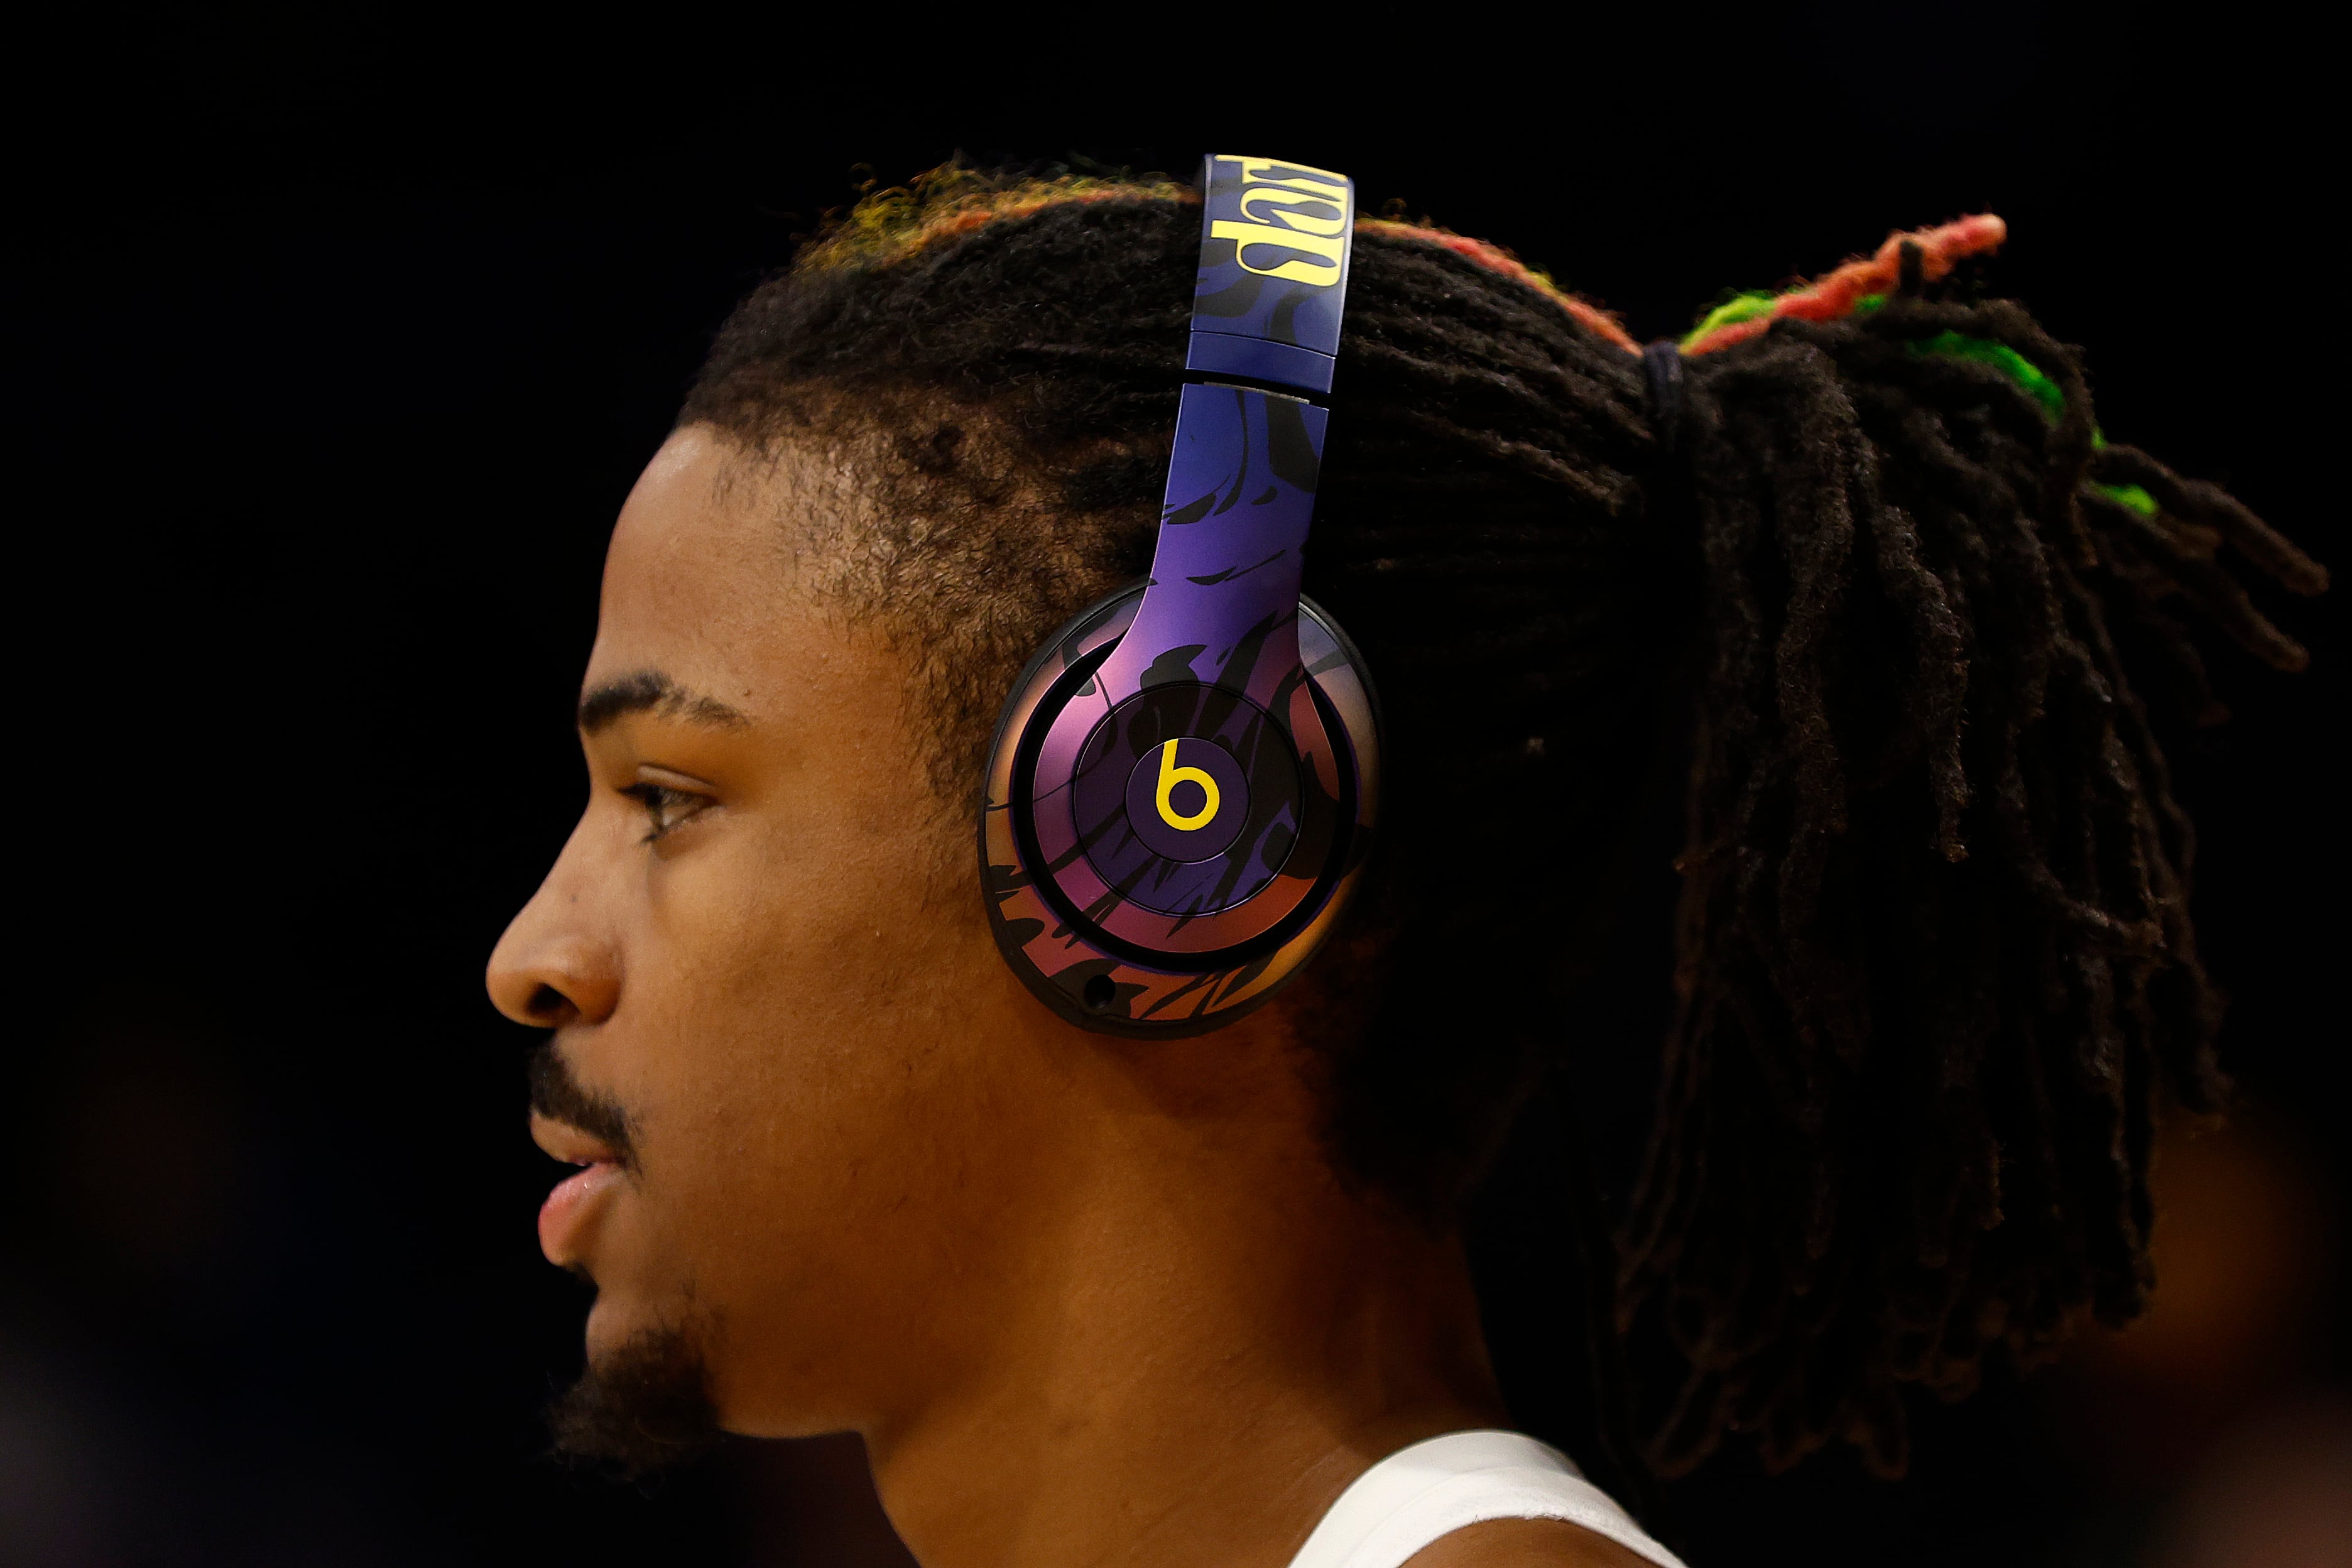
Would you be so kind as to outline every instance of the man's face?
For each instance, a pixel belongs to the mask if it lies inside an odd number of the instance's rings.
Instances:
[[[992,1298],[1013,1291],[1038,1231],[1032,1198],[1050,1184],[1058,1084],[1085,1040],[1029,1000],[995,955],[965,858],[970,829],[929,788],[919,714],[879,633],[850,626],[808,586],[795,553],[793,467],[750,464],[724,439],[690,428],[668,442],[634,489],[614,534],[582,704],[590,802],[557,863],[492,956],[489,989],[509,1016],[552,1027],[558,1073],[544,1076],[532,1132],[551,1155],[584,1164],[541,1215],[545,1252],[597,1285],[587,1332],[592,1366],[661,1336],[685,1334],[702,1360],[722,1424],[772,1436],[856,1425],[975,1361],[969,1325],[988,1320]]]

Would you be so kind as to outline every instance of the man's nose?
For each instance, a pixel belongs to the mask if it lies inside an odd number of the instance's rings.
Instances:
[[[610,1016],[617,1005],[620,988],[619,957],[610,940],[587,928],[583,920],[583,900],[559,889],[567,867],[561,858],[546,882],[511,922],[495,948],[487,969],[487,987],[494,1005],[509,1019],[549,1029],[574,1023],[597,1024]]]

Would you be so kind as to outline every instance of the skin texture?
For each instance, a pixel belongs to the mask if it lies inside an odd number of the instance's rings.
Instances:
[[[1314,1079],[1277,1005],[1202,1039],[1142,1046],[1075,1030],[1029,997],[992,949],[971,867],[967,818],[934,793],[885,627],[852,624],[828,602],[801,526],[843,490],[791,458],[755,461],[710,431],[689,427],[665,445],[634,490],[614,534],[585,688],[666,692],[584,731],[591,799],[555,867],[496,949],[488,984],[508,1016],[551,1030],[570,1075],[626,1114],[635,1157],[551,1239],[551,1259],[593,1277],[592,1361],[653,1330],[684,1327],[700,1348],[722,1425],[754,1436],[863,1432],[890,1518],[928,1568],[1176,1563],[1281,1568],[1328,1504],[1369,1463],[1412,1440],[1461,1427],[1504,1425],[1461,1249],[1339,1180],[1323,1155]],[[1509,1521],[1463,1531],[1416,1558],[1419,1568],[1639,1561],[1570,1525]],[[579,1129],[535,1118],[541,1146],[573,1162],[605,1154]]]

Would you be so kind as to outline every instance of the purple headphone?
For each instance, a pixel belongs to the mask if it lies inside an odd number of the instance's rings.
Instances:
[[[1360,655],[1337,626],[1299,592],[1347,284],[1354,214],[1354,186],[1344,175],[1273,160],[1218,154],[1206,160],[1201,262],[1177,427],[1150,577],[1086,609],[1030,661],[1000,717],[987,774],[978,844],[992,925],[1001,952],[1034,993],[1065,1017],[1091,1029],[1139,1037],[1180,1037],[1220,1027],[1272,996],[1328,935],[1363,867],[1376,815],[1379,747],[1376,700]]]

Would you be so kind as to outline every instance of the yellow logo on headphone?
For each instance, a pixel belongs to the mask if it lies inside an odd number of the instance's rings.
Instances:
[[[1352,224],[1349,187],[1344,175],[1276,160],[1217,155],[1217,162],[1238,164],[1244,188],[1237,203],[1242,221],[1212,218],[1208,237],[1236,240],[1235,259],[1244,270],[1277,279],[1326,288],[1339,281]],[[1271,266],[1254,266],[1249,252],[1256,245],[1291,255]],[[1300,207],[1337,209],[1327,218]]]
[[[1178,741],[1171,739],[1162,744],[1154,801],[1160,819],[1171,828],[1186,832],[1197,831],[1215,820],[1222,799],[1217,784],[1208,772],[1197,767],[1176,765]],[[1177,783],[1195,783],[1204,793],[1204,802],[1197,812],[1182,815],[1175,810],[1171,795]]]

